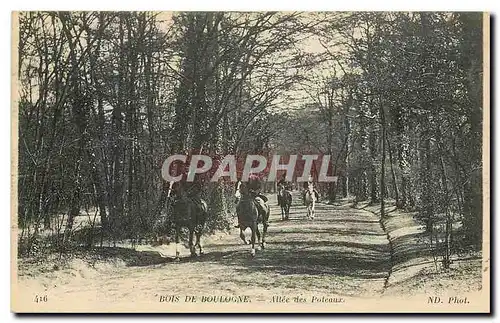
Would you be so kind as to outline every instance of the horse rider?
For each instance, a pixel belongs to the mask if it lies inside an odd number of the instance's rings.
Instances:
[[[267,197],[261,193],[262,188],[262,184],[260,179],[258,177],[250,178],[247,186],[248,188],[248,192],[256,198],[260,198],[265,202],[269,201]]]
[[[265,206],[268,201],[268,198],[261,193],[262,185],[260,178],[256,176],[251,176],[248,181],[246,185],[246,189],[248,193],[249,196],[253,199],[256,206],[259,212],[259,215],[263,216],[264,215],[266,211],[266,207]],[[235,226],[236,228],[240,227],[239,224]]]
[[[277,185],[279,186],[282,185],[285,189],[290,190],[290,186],[291,186],[289,182],[286,181],[286,174],[283,174],[280,180],[279,180]]]
[[[304,182],[303,189],[304,187],[303,196],[302,194],[303,199],[303,203],[305,206],[305,198],[309,187],[313,187],[313,191],[316,197],[316,201],[319,201],[319,194],[313,182],[313,180],[312,176],[309,176],[308,181],[309,182]]]
[[[277,185],[278,187],[281,186],[285,189],[288,190],[290,189],[290,185],[289,184],[286,180],[286,174],[283,174],[279,181],[278,181]],[[279,193],[278,196],[278,206],[280,205],[279,201],[280,201],[279,197]]]
[[[202,182],[197,181],[190,183],[184,182],[178,182],[176,190],[172,188],[172,192],[175,196],[175,199],[184,199],[186,198],[192,201],[199,209],[203,209],[206,207],[201,197],[202,189]],[[169,184],[173,186],[173,183]]]
[[[202,192],[202,183],[198,181],[194,181],[188,186],[187,193],[187,197],[193,201],[199,208],[203,209],[203,204],[201,196]]]

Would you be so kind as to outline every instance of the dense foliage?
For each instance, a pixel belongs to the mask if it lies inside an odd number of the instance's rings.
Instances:
[[[461,221],[468,245],[481,246],[482,225],[482,15],[472,13],[196,13],[166,14],[139,12],[27,12],[19,14],[19,204],[18,215],[23,251],[29,251],[42,229],[55,231],[53,244],[61,247],[71,242],[77,216],[88,214],[93,226],[102,228],[98,234],[89,234],[87,244],[93,246],[97,237],[114,240],[148,236],[165,210],[165,183],[161,177],[161,167],[165,158],[174,153],[195,151],[213,155],[256,153],[266,150],[285,152],[312,151],[332,154],[332,168],[340,181],[328,188],[328,200],[351,196],[383,205],[386,200],[393,199],[399,208],[415,211],[430,229],[443,218],[448,225]],[[204,184],[203,195],[211,205],[210,229],[227,227],[233,205],[229,195],[232,189],[220,183]],[[310,38],[322,49],[313,52],[305,44]]]

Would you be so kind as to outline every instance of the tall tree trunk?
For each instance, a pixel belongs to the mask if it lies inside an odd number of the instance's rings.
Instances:
[[[74,218],[79,215],[81,203],[82,179],[81,171],[86,143],[88,139],[86,128],[86,99],[82,93],[79,79],[80,67],[79,67],[74,38],[70,31],[71,25],[71,18],[68,13],[60,13],[60,17],[63,30],[67,38],[70,49],[69,53],[71,64],[70,81],[72,90],[71,95],[72,99],[71,101],[73,122],[77,130],[78,139],[76,148],[74,152],[75,163],[73,167],[73,186],[70,203],[70,207],[66,224],[63,241],[63,245],[67,243],[71,238],[71,234],[73,229]]]
[[[125,18],[123,12],[119,18],[119,51],[118,73],[119,77],[118,86],[118,94],[117,105],[113,107],[112,114],[112,141],[113,145],[112,150],[112,163],[111,194],[110,224],[113,240],[115,243],[121,230],[121,224],[123,213],[123,160],[124,156],[123,141],[123,115],[126,102],[125,98],[126,94],[126,81],[127,77],[126,68],[127,63],[125,55],[125,49],[124,30]]]
[[[397,184],[397,180],[394,168],[394,164],[392,151],[390,143],[390,141],[387,135],[386,136],[387,148],[388,148],[391,171],[392,177],[393,187],[395,198],[396,206],[400,205],[398,188]]]
[[[385,170],[386,148],[386,127],[385,114],[384,110],[383,105],[379,98],[379,106],[380,110],[379,112],[380,116],[381,128],[382,153],[381,161],[380,190],[380,195],[381,217],[384,218],[385,216],[385,195],[386,191],[385,180]]]
[[[375,204],[379,202],[378,191],[377,186],[377,181],[376,174],[377,176],[376,165],[376,159],[377,155],[376,148],[376,136],[374,130],[370,130],[369,137],[369,149],[370,155],[369,176],[370,198],[370,204]]]
[[[467,117],[470,123],[470,131],[467,137],[470,151],[469,155],[473,158],[469,159],[466,185],[464,187],[464,225],[468,242],[472,243],[477,249],[481,249],[482,243],[483,214],[482,191],[482,108],[483,99],[482,90],[482,56],[482,14],[468,14],[464,13],[459,15],[459,20],[463,30],[463,39],[462,50],[464,54],[462,65],[466,73],[465,85],[469,98],[468,114]]]
[[[431,146],[430,142],[429,133],[425,132],[423,136],[424,143],[424,148],[423,152],[424,156],[424,172],[421,177],[423,181],[422,203],[423,207],[424,217],[427,232],[431,232],[433,224],[433,206],[432,195],[433,188],[431,182],[432,178],[431,155]]]

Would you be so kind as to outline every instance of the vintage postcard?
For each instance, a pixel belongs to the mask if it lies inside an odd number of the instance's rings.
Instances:
[[[479,12],[81,12],[31,11],[12,14],[12,117],[11,310],[15,312],[206,313],[390,313],[401,312],[490,313],[490,28],[490,15]]]

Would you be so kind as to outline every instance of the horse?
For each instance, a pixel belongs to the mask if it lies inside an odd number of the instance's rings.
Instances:
[[[180,261],[179,254],[178,245],[180,241],[180,232],[183,227],[188,228],[189,232],[189,247],[192,258],[198,256],[196,252],[196,246],[199,250],[199,255],[203,254],[203,250],[201,244],[201,238],[208,215],[208,207],[207,202],[200,198],[196,199],[180,194],[176,198],[172,197],[172,189],[173,183],[170,183],[168,188],[167,199],[172,200],[172,206],[171,221],[173,222],[175,231],[176,255],[175,260]],[[193,245],[193,235],[196,235],[196,241]]]
[[[315,208],[316,198],[316,194],[315,194],[313,185],[310,183],[305,193],[304,201],[306,206],[307,212],[307,217],[311,219],[314,219]]]
[[[236,212],[238,219],[238,225],[240,229],[240,237],[245,244],[251,244],[251,256],[255,257],[255,241],[257,235],[258,243],[263,250],[265,247],[265,238],[267,231],[270,212],[269,206],[264,201],[258,197],[253,196],[248,190],[241,190],[241,182],[238,180],[235,194]],[[251,228],[251,240],[247,242],[244,232],[247,228]],[[263,228],[262,241],[258,225],[259,223],[263,223]]]
[[[278,187],[278,204],[281,208],[281,219],[284,220],[288,220],[289,218],[289,213],[290,207],[292,203],[292,196],[289,190],[287,190],[283,184],[279,184]]]

